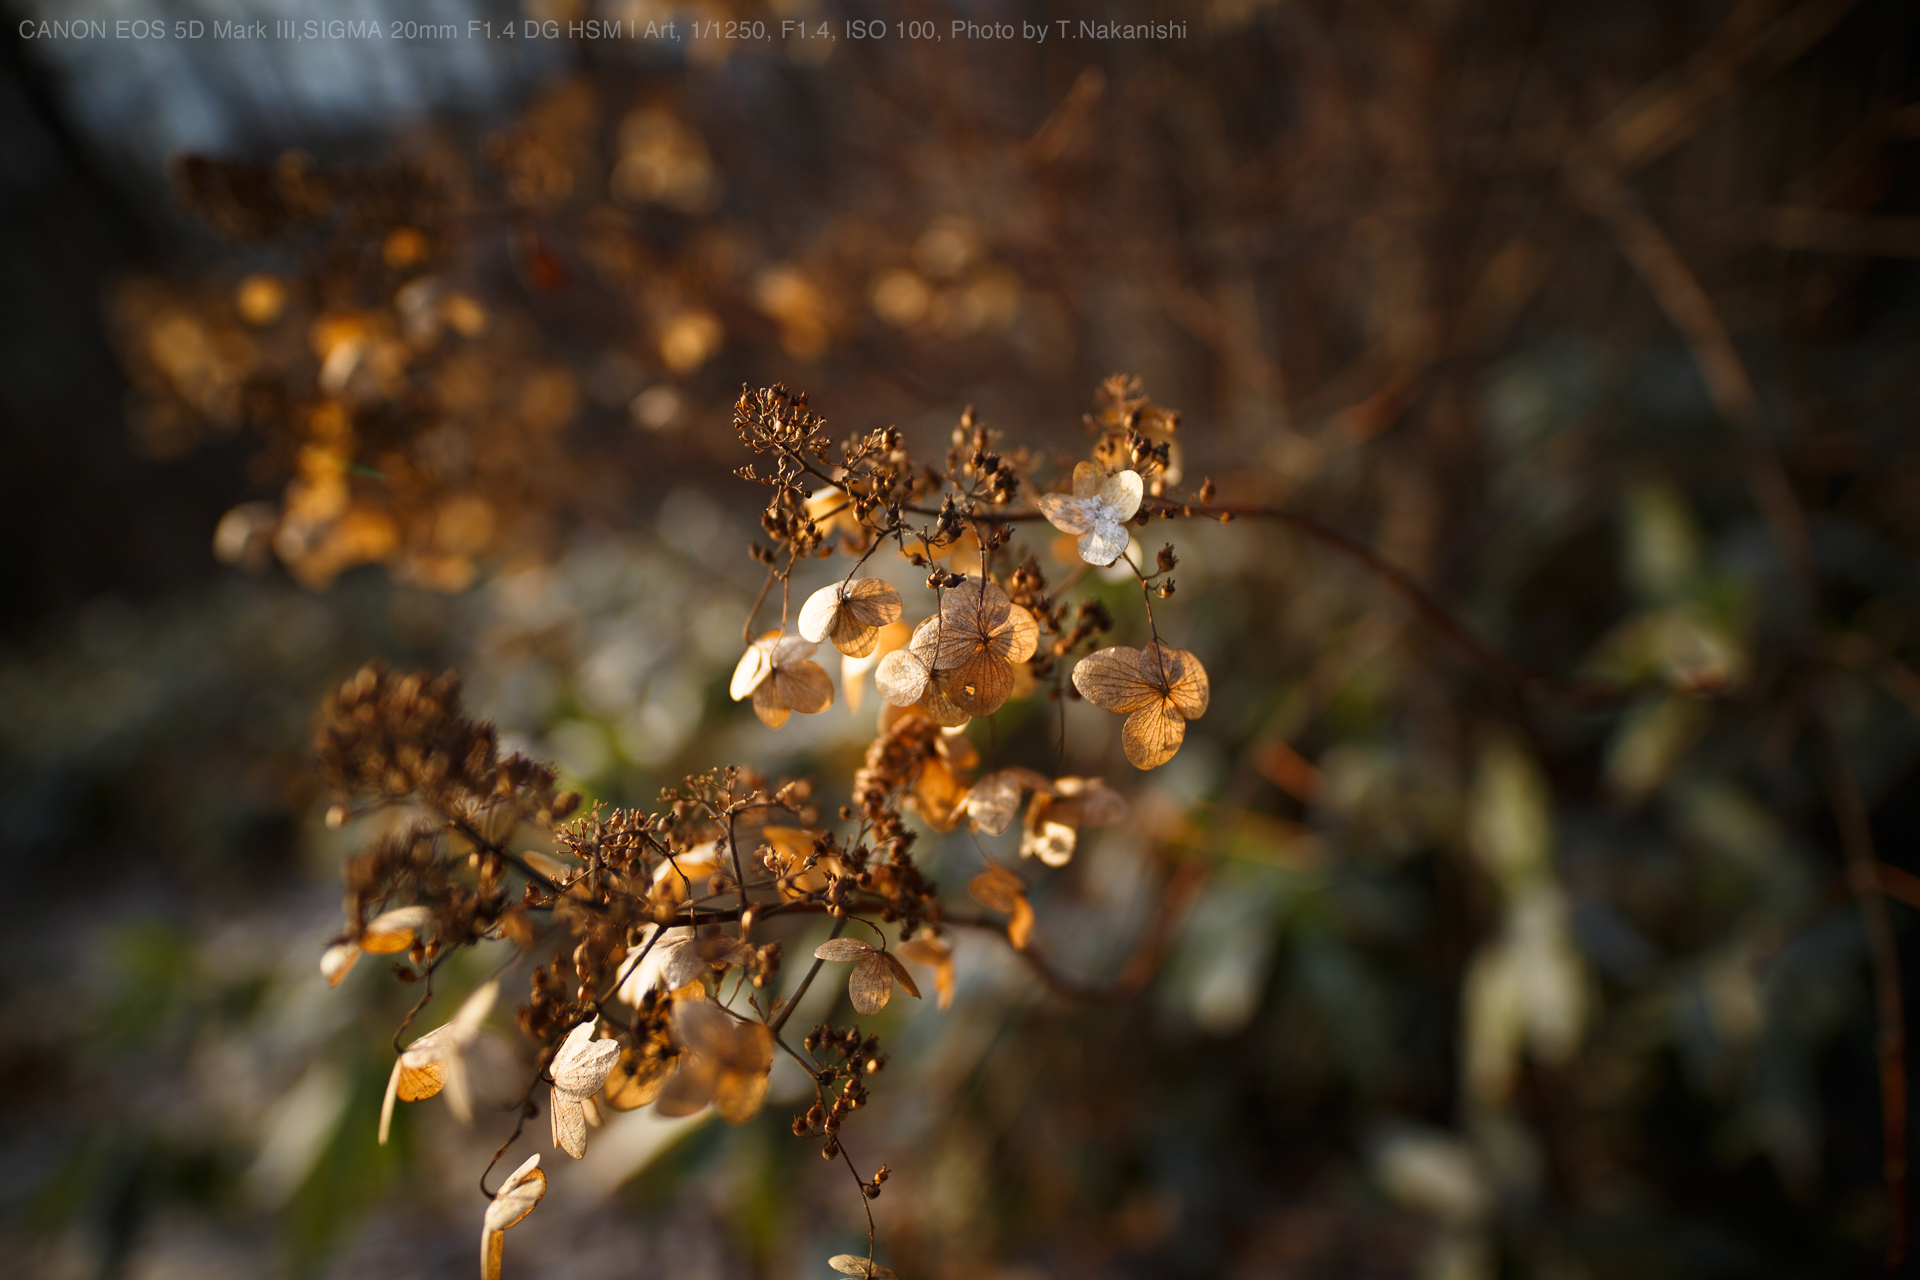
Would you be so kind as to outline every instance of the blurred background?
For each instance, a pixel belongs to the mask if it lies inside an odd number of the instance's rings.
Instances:
[[[1087,983],[1121,972],[1174,868],[1188,887],[1167,960],[1130,1001],[1071,1004],[979,938],[962,938],[954,1008],[898,999],[877,1022],[894,1059],[847,1138],[858,1160],[896,1171],[876,1209],[886,1258],[906,1277],[1736,1277],[1880,1275],[1894,1230],[1879,1056],[1915,983],[1912,906],[1849,892],[1848,857],[1904,896],[1920,864],[1920,278],[1920,10],[1902,0],[948,3],[388,0],[8,0],[0,77],[0,854],[17,909],[1,939],[0,1256],[35,1278],[471,1275],[479,1168],[500,1135],[405,1107],[391,1148],[372,1141],[393,1027],[414,995],[369,962],[331,992],[318,973],[351,833],[327,831],[309,743],[319,699],[366,659],[465,672],[467,705],[596,799],[642,805],[682,773],[732,761],[812,774],[839,796],[872,732],[873,698],[767,732],[724,691],[761,570],[746,555],[762,494],[740,481],[729,409],[742,384],[802,387],[839,435],[896,423],[932,459],[963,411],[1070,466],[1101,380],[1122,371],[1181,412],[1183,484],[1213,476],[1225,500],[1287,504],[1367,543],[1525,667],[1674,689],[1594,708],[1523,690],[1445,644],[1374,576],[1274,526],[1173,526],[1181,592],[1159,614],[1213,674],[1214,703],[1169,767],[1141,776],[1120,759],[1113,717],[1072,707],[1067,762],[1126,791],[1137,817],[1034,880],[1041,943]],[[773,1105],[746,1127],[623,1116],[507,1243],[510,1276],[802,1277],[865,1235],[851,1190],[787,1131],[792,1084],[776,1076]],[[1057,20],[1183,23],[1164,37],[1067,38]],[[927,865],[957,892],[971,848],[928,838]],[[1051,27],[1048,40],[951,35],[954,20]],[[885,18],[944,37],[851,39],[849,22]],[[1138,593],[1092,578],[1130,640]],[[1048,729],[1011,713],[973,731],[1017,743]],[[265,23],[265,39],[215,39],[216,22]],[[566,35],[587,18],[658,37]]]

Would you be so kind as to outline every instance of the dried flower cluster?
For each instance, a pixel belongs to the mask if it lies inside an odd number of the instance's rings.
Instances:
[[[817,1099],[792,1125],[853,1172],[864,1203],[879,1195],[888,1169],[862,1178],[845,1149],[842,1128],[887,1060],[873,1034],[821,1023],[794,1045],[782,1035],[790,1014],[825,965],[847,964],[846,994],[857,1015],[878,1015],[898,990],[922,996],[909,964],[931,969],[942,1010],[953,1000],[953,926],[987,927],[1031,959],[1035,916],[1024,879],[990,857],[968,892],[1006,922],[953,913],[915,863],[909,814],[939,833],[961,824],[997,837],[1023,812],[1018,853],[1056,868],[1072,859],[1081,830],[1123,821],[1127,802],[1099,778],[1051,777],[1011,762],[985,772],[964,726],[1020,697],[1081,697],[1125,716],[1125,755],[1145,770],[1177,752],[1187,719],[1205,712],[1208,684],[1198,658],[1161,641],[1151,599],[1170,594],[1171,547],[1149,573],[1129,555],[1128,521],[1193,513],[1145,490],[1165,491],[1169,448],[1138,428],[1170,432],[1175,421],[1119,378],[1104,386],[1091,457],[1070,468],[1071,495],[1042,491],[1038,462],[965,415],[940,471],[915,463],[892,428],[835,444],[805,398],[778,386],[742,395],[734,411],[739,438],[760,461],[739,473],[771,490],[761,524],[771,544],[749,548],[769,569],[758,610],[804,566],[841,553],[852,569],[808,595],[795,620],[755,636],[750,616],[729,691],[772,729],[833,704],[834,680],[813,657],[823,642],[840,650],[850,701],[869,668],[886,705],[838,823],[824,821],[810,781],[776,784],[739,767],[686,778],[653,812],[598,808],[572,819],[579,797],[556,793],[554,771],[517,755],[501,758],[492,728],[465,716],[453,677],[397,676],[370,665],[330,698],[321,720],[319,759],[337,798],[331,823],[378,816],[381,831],[347,867],[347,928],[321,961],[335,984],[363,952],[393,956],[399,977],[428,984],[452,953],[485,940],[508,939],[531,968],[516,1022],[531,1044],[531,1077],[503,1156],[545,1095],[553,1148],[580,1159],[605,1108],[687,1116],[709,1107],[734,1124],[760,1112],[777,1050],[804,1064]],[[1087,565],[1126,560],[1142,589],[1148,644],[1087,651],[1113,620],[1094,600],[1070,609],[1015,541],[1015,525],[1045,521],[1076,538]],[[494,1006],[500,981],[488,980],[467,996],[452,1020],[398,1049],[379,1128],[385,1142],[396,1104],[445,1095],[455,1120],[476,1119],[466,1059]],[[498,1275],[504,1232],[537,1204],[546,1180],[534,1159],[493,1192],[482,1234],[483,1274]],[[790,997],[776,997],[783,944],[754,937],[807,913],[836,922]],[[909,629],[900,590],[860,569],[885,547],[924,574],[930,610]],[[832,1260],[845,1274],[892,1274],[869,1257]]]

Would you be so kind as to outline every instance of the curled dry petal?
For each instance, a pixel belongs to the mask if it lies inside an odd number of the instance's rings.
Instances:
[[[556,1087],[551,1090],[550,1111],[553,1145],[575,1159],[583,1158],[586,1150],[587,1124],[582,1098]]]
[[[498,995],[498,980],[484,984],[469,996],[451,1021],[419,1037],[401,1053],[393,1068],[383,1103],[378,1135],[380,1145],[387,1143],[395,1100],[420,1101],[445,1091],[450,1112],[463,1124],[471,1120],[472,1112],[464,1059],[465,1051],[479,1033],[480,1027]]]
[[[880,629],[898,620],[903,608],[902,597],[892,585],[877,577],[867,577],[846,586],[834,584],[815,592],[803,606],[798,619],[798,632],[807,641],[830,640],[841,653],[858,658],[873,653]]]
[[[742,700],[754,693],[772,671],[772,665],[767,648],[757,643],[749,646],[740,659],[730,681],[730,697],[736,701]]]
[[[482,1280],[501,1280],[504,1232],[524,1219],[544,1196],[546,1185],[545,1173],[538,1168],[540,1156],[534,1155],[521,1165],[502,1185],[485,1212],[481,1246]]]
[[[357,961],[362,949],[355,944],[342,942],[330,945],[321,957],[320,968],[330,987],[337,987]]]
[[[980,779],[967,793],[964,802],[965,815],[976,829],[995,835],[1004,833],[1018,809],[1023,790],[1046,788],[1047,780],[1030,769],[1014,767],[993,772]]]

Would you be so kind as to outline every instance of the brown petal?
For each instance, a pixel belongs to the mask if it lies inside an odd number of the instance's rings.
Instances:
[[[1096,499],[1114,521],[1125,523],[1137,513],[1143,497],[1144,483],[1138,472],[1129,469],[1117,472],[1103,480]]]
[[[895,956],[887,952],[878,953],[892,973],[892,977],[914,998],[921,998],[921,994],[910,974]]]
[[[826,941],[816,947],[813,954],[815,958],[827,961],[860,961],[873,954],[875,949],[872,945],[862,940],[850,938],[835,938]]]
[[[550,1110],[553,1145],[576,1159],[583,1158],[586,1149],[587,1126],[581,1099],[555,1087],[551,1092]]]
[[[1011,693],[1013,682],[1011,665],[1004,659],[986,648],[978,648],[961,667],[949,672],[943,671],[935,679],[941,691],[957,708],[975,716],[990,715],[1004,705]]]
[[[590,1096],[601,1088],[621,1052],[616,1041],[593,1038],[596,1023],[590,1020],[575,1026],[563,1043],[550,1068],[550,1074],[556,1087],[575,1096]]]
[[[1076,464],[1072,476],[1072,490],[1074,497],[1082,499],[1097,499],[1107,479],[1107,470],[1098,464],[1090,461],[1083,461]]]
[[[793,710],[803,714],[818,714],[832,705],[834,691],[831,679],[819,664],[811,661],[801,661],[795,664],[776,668],[772,681],[778,691],[780,701]]]
[[[1159,703],[1161,694],[1143,678],[1140,669],[1140,650],[1122,646],[1115,646],[1092,654],[1080,660],[1073,669],[1072,678],[1075,687],[1086,700],[1103,709],[1123,715]]]
[[[500,1280],[503,1257],[504,1231],[524,1219],[545,1194],[546,1176],[538,1167],[539,1156],[534,1155],[510,1176],[490,1203],[484,1215],[481,1254],[483,1280]]]
[[[358,960],[362,950],[353,943],[335,943],[324,952],[320,962],[320,968],[330,987],[337,987]]]
[[[871,1262],[868,1258],[850,1254],[841,1254],[829,1259],[829,1265],[844,1275],[858,1277],[862,1280],[898,1280],[897,1275],[889,1268]]]
[[[713,1104],[725,1120],[732,1124],[742,1124],[753,1118],[760,1108],[768,1087],[769,1075],[766,1069],[754,1071],[730,1070],[722,1073],[714,1093]]]
[[[1113,825],[1126,820],[1129,808],[1125,799],[1100,779],[1060,778],[1055,784],[1060,794],[1059,805],[1062,811],[1058,816],[1060,821],[1083,827]]]
[[[843,609],[836,618],[828,633],[828,637],[839,652],[849,657],[860,658],[871,654],[877,646],[880,630],[877,626],[862,621],[847,609]]]
[[[1176,754],[1183,741],[1186,721],[1169,700],[1135,710],[1127,719],[1123,727],[1122,740],[1125,753],[1130,762],[1142,770],[1155,768],[1167,762]]]
[[[1014,873],[997,863],[972,879],[969,885],[969,894],[992,910],[1011,913],[1017,900],[1023,897],[1026,884]]]
[[[725,1061],[734,1048],[734,1019],[715,1006],[704,1001],[688,1001],[676,1004],[673,1016],[674,1026],[682,1042],[698,1056],[717,1062]]]
[[[1205,713],[1210,701],[1210,683],[1204,668],[1191,653],[1181,650],[1182,668],[1181,678],[1171,686],[1170,695],[1177,709],[1188,719],[1197,718]]]
[[[930,680],[927,685],[918,704],[931,720],[943,728],[952,729],[965,725],[970,718],[969,713],[952,701],[940,680]]]
[[[849,587],[845,595],[846,609],[864,624],[878,628],[891,624],[901,617],[904,605],[901,595],[891,584],[878,577],[869,577],[858,580]]]
[[[790,709],[781,698],[777,679],[767,679],[753,691],[752,704],[757,717],[770,729],[779,729],[791,715]]]
[[[1011,663],[1023,663],[1031,658],[1037,647],[1038,637],[1038,625],[1033,615],[1023,607],[1015,605],[1010,607],[1006,618],[996,630],[992,643],[993,651]]]
[[[856,1010],[863,1015],[874,1015],[881,1011],[889,1001],[893,984],[893,973],[882,953],[872,953],[854,968],[849,977],[848,989],[851,1002]]]
[[[397,1065],[396,1096],[401,1100],[411,1102],[433,1097],[442,1091],[447,1081],[449,1064],[444,1060],[433,1060],[420,1065],[409,1065],[403,1054]]]
[[[605,1084],[603,1096],[608,1105],[618,1111],[632,1110],[654,1101],[660,1094],[680,1059],[676,1057],[659,1057],[635,1054],[632,1049],[624,1050]]]
[[[721,1075],[721,1065],[714,1060],[696,1055],[681,1055],[678,1067],[658,1096],[656,1111],[660,1116],[673,1117],[692,1115],[707,1106],[712,1099]]]
[[[874,677],[875,687],[884,699],[894,706],[909,706],[919,701],[927,688],[930,672],[924,662],[911,651],[903,649],[886,655],[876,669]]]

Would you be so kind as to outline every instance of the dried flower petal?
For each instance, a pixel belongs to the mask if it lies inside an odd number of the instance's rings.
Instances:
[[[1042,494],[1037,501],[1041,513],[1055,527],[1078,538],[1077,552],[1089,565],[1104,566],[1114,564],[1127,549],[1130,541],[1124,525],[1137,513],[1145,490],[1141,475],[1130,469],[1109,474],[1095,463],[1081,462],[1074,469],[1072,495]]]
[[[813,593],[804,604],[799,615],[797,629],[802,637],[813,642],[830,640],[841,653],[855,657],[864,657],[875,649],[880,628],[897,621],[903,609],[903,602],[898,591],[883,579],[869,576],[844,587],[836,583]]]
[[[540,1156],[534,1155],[521,1165],[502,1185],[485,1212],[481,1246],[482,1280],[500,1280],[503,1256],[504,1232],[524,1219],[545,1195],[546,1175],[538,1168]]]
[[[462,1124],[471,1121],[472,1111],[464,1059],[465,1051],[475,1038],[498,993],[498,980],[486,983],[469,996],[451,1021],[419,1037],[400,1054],[392,1071],[382,1107],[378,1136],[380,1145],[387,1143],[395,1100],[419,1101],[445,1091],[449,1109]]]
[[[943,1011],[950,1007],[954,988],[954,970],[951,944],[930,928],[924,928],[914,938],[901,944],[895,952],[902,959],[934,968],[939,1008]]]
[[[357,961],[361,953],[360,947],[351,943],[337,943],[328,947],[321,957],[320,968],[330,987],[337,987]]]
[[[829,1259],[829,1265],[843,1275],[860,1277],[864,1280],[898,1280],[897,1274],[889,1268],[872,1262],[869,1258],[848,1254],[841,1254]]]
[[[1137,768],[1151,769],[1171,759],[1183,741],[1186,720],[1205,713],[1211,691],[1204,668],[1192,654],[1155,642],[1140,650],[1117,646],[1090,655],[1075,666],[1072,677],[1075,687],[1087,700],[1104,709],[1128,716],[1121,739],[1128,758]]]
[[[363,951],[373,954],[391,954],[407,950],[428,931],[434,920],[433,912],[425,906],[409,906],[385,912],[371,920],[362,932],[358,945]]]
[[[555,1088],[580,1097],[590,1096],[601,1088],[619,1056],[620,1048],[616,1040],[595,1040],[596,1020],[590,1019],[575,1026],[562,1044],[551,1065],[550,1072]]]

